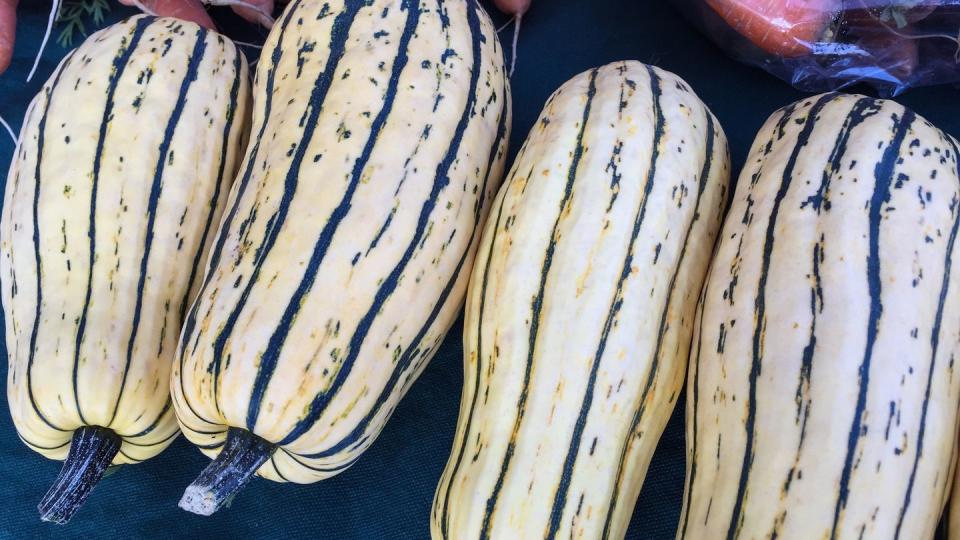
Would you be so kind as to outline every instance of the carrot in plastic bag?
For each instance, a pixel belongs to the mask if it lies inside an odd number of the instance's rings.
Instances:
[[[781,57],[793,57],[811,53],[811,43],[817,41],[829,23],[833,13],[838,6],[838,0],[706,0],[707,4],[730,26],[757,46],[767,52]]]

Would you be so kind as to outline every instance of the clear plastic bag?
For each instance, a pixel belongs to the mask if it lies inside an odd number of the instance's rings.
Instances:
[[[896,95],[911,87],[960,82],[960,0],[672,0],[683,13],[689,17],[725,51],[738,60],[761,67],[802,90],[816,92],[840,88],[857,83],[870,84],[883,96]]]

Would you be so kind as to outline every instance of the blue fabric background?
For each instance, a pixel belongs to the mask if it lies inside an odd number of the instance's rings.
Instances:
[[[457,322],[424,375],[413,387],[376,443],[351,469],[332,479],[304,487],[255,479],[226,510],[206,519],[180,511],[176,506],[183,489],[208,461],[182,437],[158,457],[140,465],[122,467],[100,484],[70,524],[64,527],[39,522],[35,507],[61,467],[60,463],[47,460],[27,449],[17,438],[3,398],[0,404],[0,538],[239,538],[428,539],[432,495],[452,443],[462,382],[461,321]],[[757,130],[771,112],[803,95],[759,70],[733,63],[694,30],[663,0],[535,0],[533,9],[524,20],[517,70],[513,78],[514,126],[511,142],[511,160],[549,94],[567,79],[586,69],[616,60],[635,59],[659,65],[684,77],[718,117],[729,137],[737,171]],[[654,456],[627,538],[673,539],[680,510],[684,471],[682,399]],[[18,130],[27,104],[67,51],[51,42],[32,84],[24,83],[47,20],[48,1],[22,0],[14,64],[0,79],[0,113]],[[911,90],[900,100],[955,136],[960,136],[960,109],[955,88]],[[266,34],[239,21],[226,10],[216,9],[215,17],[232,37],[254,42]],[[14,145],[0,132],[0,171],[6,172]],[[115,5],[110,18],[114,21],[133,12]],[[483,1],[498,25],[507,19]],[[6,363],[1,361],[0,374],[6,381]],[[502,37],[509,41],[509,28]]]

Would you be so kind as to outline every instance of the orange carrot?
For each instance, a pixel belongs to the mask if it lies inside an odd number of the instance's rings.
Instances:
[[[706,0],[707,4],[734,29],[764,51],[778,56],[787,57],[801,56],[810,52],[810,43],[818,40],[830,22],[833,13],[839,6],[839,0]]]
[[[0,0],[0,73],[4,72],[9,65],[12,57],[14,43],[16,24],[16,8],[19,0]]]

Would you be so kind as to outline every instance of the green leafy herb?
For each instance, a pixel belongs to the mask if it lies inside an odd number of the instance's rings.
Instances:
[[[65,48],[72,47],[74,40],[78,34],[84,38],[88,35],[86,24],[92,23],[94,27],[102,26],[106,15],[110,10],[108,0],[64,0],[57,21],[62,27],[57,39],[58,44]]]

